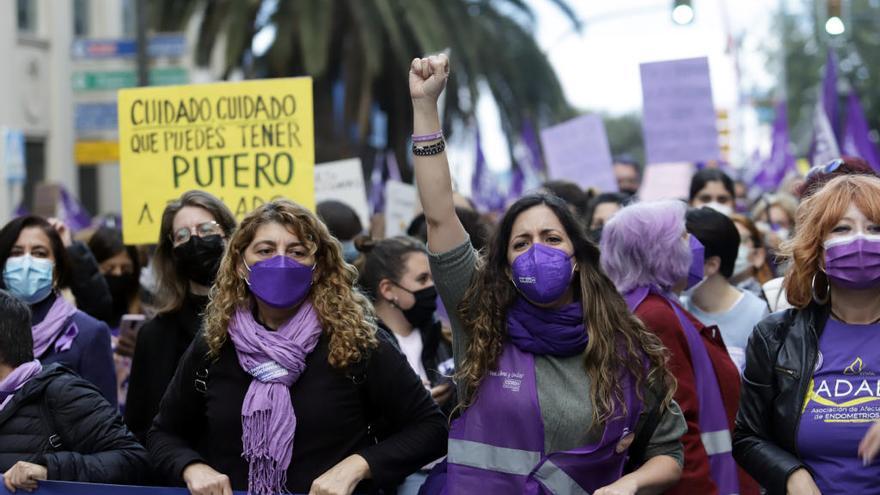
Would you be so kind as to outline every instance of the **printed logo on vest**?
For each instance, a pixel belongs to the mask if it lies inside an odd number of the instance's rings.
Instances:
[[[521,388],[522,382],[524,375],[523,373],[513,372],[502,370],[497,371],[489,371],[489,376],[498,378],[502,380],[502,388],[514,392],[519,392]]]
[[[536,278],[532,276],[523,276],[518,278],[519,282],[525,284],[535,284],[536,282]]]
[[[843,374],[846,375],[861,375],[864,367],[864,363],[860,357],[856,357],[856,358],[848,367],[844,369]]]

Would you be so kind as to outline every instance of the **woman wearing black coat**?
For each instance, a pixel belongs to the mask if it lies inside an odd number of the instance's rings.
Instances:
[[[157,250],[152,262],[159,278],[156,293],[158,299],[157,316],[143,326],[138,335],[131,366],[125,410],[125,422],[142,443],[180,359],[201,327],[201,318],[208,301],[208,291],[213,283],[227,240],[236,226],[235,218],[221,200],[203,191],[188,191],[178,200],[168,204],[163,214]]]
[[[26,305],[4,291],[0,291],[0,469],[7,489],[34,489],[38,480],[43,479],[100,483],[136,483],[142,479],[148,468],[147,454],[123,424],[115,408],[106,401],[96,387],[75,375],[62,365],[54,364],[44,367],[34,360],[29,311]]]
[[[402,355],[375,327],[371,304],[354,287],[356,271],[343,261],[341,246],[311,211],[287,201],[277,200],[260,207],[246,217],[229,242],[205,317],[204,328],[186,352],[164,398],[146,442],[158,472],[173,482],[185,483],[193,495],[222,494],[246,489],[252,494],[300,493],[325,494],[377,493],[378,488],[392,487],[422,465],[445,454],[447,432],[444,417]]]

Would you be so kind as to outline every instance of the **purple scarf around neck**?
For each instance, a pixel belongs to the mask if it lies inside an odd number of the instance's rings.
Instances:
[[[44,355],[53,343],[55,352],[63,352],[69,349],[78,333],[78,327],[73,323],[68,322],[77,311],[76,307],[69,302],[60,295],[55,295],[56,298],[49,311],[42,321],[32,327],[34,347],[34,356],[38,358]]]
[[[507,319],[508,333],[513,344],[522,351],[540,355],[549,355],[565,357],[580,354],[585,350],[588,340],[582,305],[579,301],[554,310],[540,308],[519,297],[517,299],[508,311]]]
[[[2,411],[7,404],[18,390],[22,388],[27,382],[42,371],[42,367],[39,361],[35,360],[22,364],[14,369],[11,373],[0,382],[0,411]]]
[[[255,321],[252,312],[240,307],[231,318],[228,331],[235,348],[240,366],[253,377],[242,404],[242,434],[243,455],[249,463],[249,494],[264,495],[280,493],[286,493],[286,474],[292,455],[296,418],[291,402],[290,389],[305,369],[305,359],[317,345],[322,329],[316,312],[310,301],[305,301],[296,314],[276,331],[270,331]]]

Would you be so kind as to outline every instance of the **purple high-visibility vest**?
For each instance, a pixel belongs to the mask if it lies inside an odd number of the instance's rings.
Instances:
[[[649,294],[655,294],[664,298],[674,311],[686,338],[692,361],[699,409],[699,417],[698,422],[701,434],[701,440],[709,459],[711,477],[717,486],[720,495],[731,495],[739,493],[739,483],[736,463],[732,455],[732,441],[729,429],[728,420],[715,370],[701,336],[690,320],[670,297],[655,287],[639,287],[624,295],[630,310],[634,313]]]
[[[622,387],[626,408],[624,415],[620,407],[606,424],[602,438],[597,443],[565,452],[544,453],[544,428],[537,392],[534,356],[507,343],[495,370],[488,373],[479,386],[473,404],[451,425],[447,462],[446,486],[442,493],[453,494],[551,494],[555,495],[588,494],[619,479],[622,475],[629,447],[643,406],[637,396],[633,379],[622,379]]]

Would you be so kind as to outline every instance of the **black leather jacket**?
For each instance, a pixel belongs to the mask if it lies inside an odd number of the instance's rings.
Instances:
[[[797,436],[801,418],[801,411],[815,367],[819,339],[829,315],[828,306],[811,305],[802,310],[792,309],[772,314],[758,324],[749,340],[739,408],[733,440],[733,453],[737,462],[772,495],[786,493],[786,485],[789,474],[804,466],[797,451]]]

